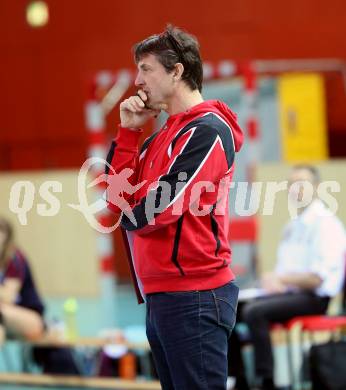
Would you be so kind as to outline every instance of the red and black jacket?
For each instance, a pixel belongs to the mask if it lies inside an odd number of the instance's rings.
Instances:
[[[234,158],[243,141],[243,134],[236,120],[236,116],[224,103],[217,101],[205,101],[185,112],[170,116],[161,130],[145,140],[140,150],[138,144],[141,132],[119,127],[118,135],[113,142],[107,159],[117,174],[126,168],[132,169],[133,173],[128,180],[133,186],[141,182],[143,186],[133,194],[128,196],[124,193],[124,198],[130,205],[129,213],[122,213],[121,227],[125,230],[129,245],[132,271],[140,288],[142,297],[146,294],[155,292],[197,290],[216,288],[232,280],[234,276],[230,268],[231,252],[227,238],[229,222],[228,203],[229,188],[234,168]],[[108,191],[108,202],[111,209],[118,213],[122,211],[117,204],[112,204],[112,191]],[[113,179],[108,169],[109,179]]]

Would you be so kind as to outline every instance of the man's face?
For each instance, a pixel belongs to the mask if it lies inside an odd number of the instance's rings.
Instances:
[[[146,94],[148,98],[146,105],[151,108],[156,108],[158,104],[167,103],[170,97],[173,95],[174,91],[173,72],[168,73],[161,63],[156,58],[153,54],[150,54],[143,56],[137,65],[138,69],[138,73],[135,82],[135,84],[138,88],[143,90]]]
[[[6,233],[0,229],[0,256],[2,252],[4,248],[4,247],[7,237]]]
[[[291,188],[290,192],[292,197],[299,201],[303,200],[303,196],[309,197],[314,195],[311,193],[311,189],[315,190],[314,178],[311,172],[307,169],[301,168],[303,169],[294,169],[291,173],[289,177],[289,188],[293,184],[297,182],[304,182],[300,185],[294,188],[294,192]],[[311,185],[310,187],[309,182]],[[306,185],[303,184],[306,183]]]

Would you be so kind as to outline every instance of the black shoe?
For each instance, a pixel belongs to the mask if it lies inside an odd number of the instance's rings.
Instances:
[[[236,381],[235,384],[234,389],[239,390],[250,390],[250,388],[246,379],[245,376],[238,376],[240,377],[236,377]]]
[[[262,381],[260,388],[262,390],[277,390],[277,389],[274,384],[273,378],[263,378]]]

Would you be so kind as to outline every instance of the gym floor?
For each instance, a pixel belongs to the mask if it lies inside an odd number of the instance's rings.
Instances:
[[[60,387],[42,386],[36,386],[38,385],[33,386],[13,385],[9,385],[1,384],[1,390],[43,390],[47,389],[52,390],[85,390],[85,387]],[[99,390],[97,389],[89,388],[87,389],[92,390]]]

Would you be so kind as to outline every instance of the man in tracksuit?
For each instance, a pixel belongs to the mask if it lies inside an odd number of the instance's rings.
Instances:
[[[234,114],[224,103],[217,101],[204,101],[201,94],[203,74],[198,42],[192,35],[169,25],[164,33],[150,37],[135,45],[134,50],[138,72],[135,82],[138,93],[120,103],[120,114],[121,122],[117,136],[113,142],[108,157],[111,167],[107,168],[109,185],[108,198],[109,207],[121,215],[121,223],[129,249],[131,270],[134,277],[137,294],[140,302],[146,301],[147,307],[146,327],[148,337],[163,390],[225,389],[227,376],[227,342],[234,325],[237,303],[238,289],[233,283],[234,275],[230,269],[231,253],[227,237],[229,224],[228,207],[228,195],[234,167],[234,155],[241,147],[243,136]],[[152,117],[158,115],[162,109],[169,114],[168,120],[160,130],[147,139],[139,150],[138,145],[142,131],[140,127]],[[112,202],[114,186],[110,183],[125,169],[132,169],[127,181],[138,190],[129,194],[123,193],[123,203]]]

